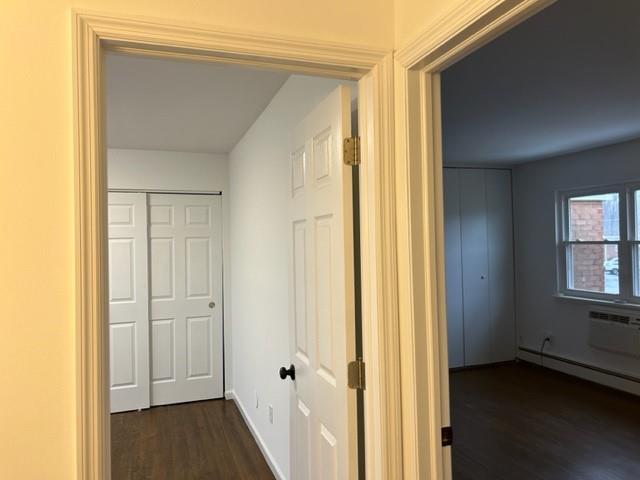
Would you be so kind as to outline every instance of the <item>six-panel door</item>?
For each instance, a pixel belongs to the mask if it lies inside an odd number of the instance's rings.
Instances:
[[[148,310],[146,193],[108,193],[108,204],[109,326],[110,383],[111,411],[115,412],[148,408],[150,404],[149,389]]]
[[[220,196],[130,193],[111,192],[109,196],[108,216],[109,232],[110,384],[112,412],[140,409],[150,406],[222,397],[223,393],[222,283],[221,206]]]
[[[151,362],[151,405],[159,405],[222,397],[223,393],[222,307],[221,208],[220,196],[201,195],[150,194],[148,203],[149,215],[149,239]]]
[[[316,479],[328,480],[356,478],[355,429],[355,392],[347,388],[347,362],[354,356],[354,305],[351,170],[342,164],[342,139],[350,134],[350,101],[348,87],[339,87],[318,105],[292,132],[292,145],[290,157],[292,212],[290,228],[292,251],[292,301],[293,333],[291,337],[292,359],[296,369],[296,379],[292,387],[291,406],[291,445],[292,477],[297,480]]]

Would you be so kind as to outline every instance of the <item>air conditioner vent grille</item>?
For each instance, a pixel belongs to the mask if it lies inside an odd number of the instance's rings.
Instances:
[[[590,311],[589,315],[591,319],[596,319],[615,322],[628,325],[630,322],[630,317],[625,315],[621,315],[604,312],[598,311]]]

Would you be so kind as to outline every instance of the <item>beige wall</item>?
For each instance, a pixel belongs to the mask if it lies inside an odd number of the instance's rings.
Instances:
[[[88,0],[80,2],[65,0],[3,0],[0,12],[0,199],[2,207],[2,234],[0,238],[0,298],[2,330],[0,336],[0,478],[31,479],[73,479],[75,475],[75,402],[74,233],[74,173],[72,143],[72,92],[70,11],[72,7],[117,14],[148,16],[319,39],[389,48],[394,44],[393,0],[207,0]],[[455,0],[399,0],[396,7],[398,39],[404,41],[419,31],[432,15],[440,13]]]
[[[397,48],[401,48],[417,37],[421,33],[430,25],[442,17],[449,11],[454,8],[463,3],[464,0],[394,0],[394,8],[395,14],[394,21],[395,25],[394,46]]]

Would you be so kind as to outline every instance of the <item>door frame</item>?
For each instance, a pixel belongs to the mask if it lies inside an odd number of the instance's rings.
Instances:
[[[403,479],[451,479],[451,448],[442,446],[442,426],[450,426],[444,249],[444,225],[440,85],[440,72],[464,57],[554,2],[556,0],[464,0],[434,23],[412,42],[397,51],[394,60],[395,155],[398,289],[401,376]]]
[[[77,476],[84,480],[110,480],[110,432],[108,378],[108,317],[106,245],[107,232],[106,215],[107,196],[105,120],[102,68],[103,55],[106,50],[149,56],[235,64],[341,78],[359,81],[359,115],[362,157],[360,168],[363,345],[366,363],[367,389],[365,393],[365,452],[367,477],[371,479],[401,478],[402,467],[395,214],[395,182],[392,161],[393,143],[392,100],[393,64],[391,52],[352,45],[309,41],[293,38],[154,19],[73,11],[72,24],[75,172],[76,266],[77,460]]]

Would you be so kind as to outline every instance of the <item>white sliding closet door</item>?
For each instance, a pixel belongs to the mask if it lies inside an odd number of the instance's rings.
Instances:
[[[454,368],[464,366],[464,329],[462,283],[461,231],[459,187],[458,169],[444,169],[444,177],[445,239],[446,293],[447,311],[449,368]]]
[[[487,201],[488,249],[488,256],[490,269],[489,286],[490,297],[489,301],[490,315],[492,322],[492,362],[510,361],[515,358],[516,345],[514,291],[514,266],[511,173],[506,170],[487,170],[485,174],[486,197]]]
[[[109,318],[110,398],[111,412],[115,412],[148,408],[150,404],[149,391],[148,307],[146,194],[142,193],[108,193],[108,259],[109,281]]]
[[[445,234],[446,245],[445,250],[449,360],[450,367],[478,365],[513,360],[515,356],[515,328],[511,175],[508,170],[489,169],[444,168]]]
[[[465,352],[465,365],[474,365],[492,362],[492,336],[490,312],[489,283],[488,235],[484,170],[461,169],[459,173],[460,185],[461,238],[463,281],[463,297]]]
[[[151,405],[159,405],[222,397],[223,390],[222,266],[221,197],[212,195],[149,194],[149,219],[151,342]]]

